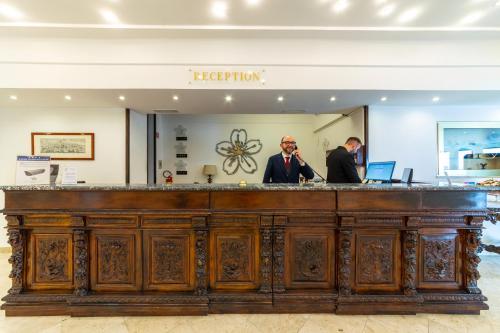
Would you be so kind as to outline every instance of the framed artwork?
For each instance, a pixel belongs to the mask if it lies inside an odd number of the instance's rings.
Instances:
[[[480,177],[496,177],[500,176],[500,122],[490,121],[482,122],[438,122],[438,176],[444,176],[447,174],[451,176]]]
[[[31,132],[31,151],[32,155],[41,155],[50,156],[52,160],[95,160],[94,133],[61,133]]]

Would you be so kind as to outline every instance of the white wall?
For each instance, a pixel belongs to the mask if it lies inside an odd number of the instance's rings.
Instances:
[[[6,109],[0,109],[0,185],[11,185],[15,183],[15,172],[16,156],[22,154],[31,154],[31,132],[95,132],[95,161],[56,161],[61,165],[72,165],[78,167],[78,179],[87,181],[89,183],[124,183],[125,177],[125,113],[123,109]],[[0,247],[8,246],[6,237],[4,232],[0,232]],[[0,209],[4,208],[4,193],[0,190]],[[5,225],[6,222],[2,216],[0,220],[0,225]]]
[[[265,69],[266,87],[249,86],[249,88],[270,89],[359,89],[430,90],[500,90],[500,48],[497,39],[465,39],[441,40],[437,38],[411,40],[412,34],[406,39],[374,39],[370,34],[363,38],[349,40],[338,38],[240,38],[236,39],[224,38],[153,38],[149,39],[117,38],[47,38],[0,37],[0,88],[30,88],[135,89],[192,89],[201,87],[189,84],[192,74],[189,69],[204,68],[259,70]],[[207,83],[202,86],[209,89],[242,89],[245,85],[222,85],[215,83]]]
[[[400,178],[405,167],[410,167],[414,169],[414,181],[436,182],[438,178],[436,177],[438,169],[437,121],[500,121],[500,106],[481,107],[386,107],[372,106],[369,110],[369,161],[377,161],[396,160],[396,167],[394,173],[394,178]]]
[[[364,128],[363,108],[360,108],[344,116],[337,114],[322,114],[314,117],[313,125],[314,135],[313,133],[316,160],[315,165],[317,166],[316,171],[326,178],[327,174],[326,159],[326,150],[334,149],[344,144],[347,138],[352,136],[359,137],[363,142]],[[331,126],[324,127],[326,124],[335,121]]]
[[[269,157],[280,152],[280,140],[285,134],[294,136],[305,160],[310,162],[313,168],[315,159],[315,144],[312,133],[313,115],[198,115],[194,116],[186,115],[165,115],[159,117],[158,124],[160,136],[158,147],[158,159],[163,160],[164,168],[174,172],[174,183],[207,182],[207,177],[202,174],[202,168],[204,164],[216,164],[218,169],[218,175],[213,178],[214,183],[236,183],[243,179],[250,183],[261,183],[267,162]],[[215,147],[218,142],[229,140],[232,129],[246,129],[249,139],[260,139],[263,147],[259,153],[252,156],[257,160],[258,170],[253,174],[244,173],[241,169],[234,174],[229,176],[223,172],[222,167],[225,158],[215,152]],[[187,163],[188,175],[175,175],[175,164],[176,160],[174,147],[177,143],[174,130],[179,124],[187,129],[187,150],[188,158],[184,159]],[[163,183],[164,179],[160,174],[164,170],[159,170],[158,181]]]
[[[147,115],[130,110],[130,183],[147,184]]]

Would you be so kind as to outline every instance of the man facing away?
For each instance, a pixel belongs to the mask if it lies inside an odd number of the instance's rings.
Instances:
[[[279,153],[270,157],[267,164],[263,179],[263,183],[299,183],[299,175],[302,174],[306,179],[310,179],[314,178],[314,173],[311,167],[302,159],[301,154],[297,147],[294,137],[286,135],[282,138],[280,146],[282,151]]]
[[[327,165],[328,169],[327,178],[327,183],[361,183],[361,180],[358,175],[356,168],[353,154],[355,154],[361,146],[361,140],[356,137],[349,137],[343,146],[339,146],[331,152],[327,158]]]

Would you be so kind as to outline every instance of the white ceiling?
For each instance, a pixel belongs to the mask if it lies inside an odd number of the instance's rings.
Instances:
[[[247,3],[251,0],[215,0],[210,1],[188,0],[89,0],[82,1],[66,0],[35,1],[31,0],[6,0],[1,2],[15,8],[20,13],[13,17],[2,15],[2,9],[0,5],[0,27],[14,26],[23,27],[49,27],[69,29],[109,27],[111,23],[117,27],[140,30],[185,29],[204,29],[296,30],[417,30],[445,30],[454,29],[476,31],[500,31],[500,5],[498,0],[261,0],[259,4],[252,6]],[[227,16],[223,18],[215,18],[211,12],[211,7],[216,1],[221,1],[227,4]],[[401,22],[401,14],[414,9],[418,14],[413,21]],[[118,18],[117,22],[106,21],[101,14],[102,10],[110,11]],[[342,12],[336,12],[332,9],[340,1],[344,1],[349,4]],[[386,6],[393,6],[394,10],[390,15],[381,16],[380,11]],[[469,15],[476,15],[479,19],[469,23],[462,21]]]
[[[500,105],[500,92],[496,91],[388,91],[344,90],[340,91],[318,90],[156,90],[92,90],[0,89],[0,108],[11,110],[18,108],[129,108],[145,113],[150,113],[157,109],[170,110],[176,110],[181,114],[258,114],[299,113],[303,112],[308,114],[325,113],[347,113],[350,109],[366,105],[407,106],[427,106]],[[232,102],[226,103],[224,97],[231,94]],[[440,96],[439,102],[433,102],[432,97]],[[279,96],[283,96],[284,102],[276,101]],[[66,94],[72,96],[70,101],[65,99]],[[174,94],[179,97],[178,101],[173,101]],[[384,96],[388,98],[384,103],[380,99]],[[12,100],[9,96],[16,96],[18,100]],[[329,101],[332,96],[337,99],[333,102]],[[124,96],[125,100],[121,101],[118,96]]]
[[[500,0],[348,0],[349,6],[342,12],[335,12],[332,8],[339,0],[260,0],[260,5],[249,6],[246,0],[88,0],[54,0],[46,1],[24,0],[1,0],[0,5],[0,35],[37,37],[45,35],[71,37],[121,37],[146,38],[159,36],[164,37],[262,37],[267,38],[296,37],[377,38],[394,38],[402,40],[422,37],[427,39],[440,38],[500,38]],[[32,107],[50,108],[71,107],[127,107],[147,113],[155,109],[177,110],[181,113],[276,113],[300,110],[310,113],[344,112],[350,108],[366,105],[426,106],[431,105],[500,105],[500,93],[491,91],[335,91],[308,90],[296,91],[252,90],[225,91],[221,90],[94,90],[0,89],[0,108]],[[215,1],[225,1],[228,7],[226,18],[215,18],[210,11]],[[414,20],[407,22],[398,21],[401,15],[412,8],[420,12]],[[112,11],[120,21],[115,25],[105,20],[99,12],[104,9]],[[6,16],[4,5],[9,5],[19,12],[17,18]],[[393,14],[383,17],[378,14],[383,6],[394,6]],[[478,14],[479,20],[469,23],[463,23],[464,18],[472,14]],[[225,94],[232,94],[233,103],[224,103]],[[285,99],[283,103],[277,103],[276,98],[282,94]],[[432,96],[440,96],[439,104],[432,102]],[[181,98],[176,103],[171,99],[175,93]],[[63,99],[68,93],[72,96],[71,102]],[[118,99],[119,95],[125,95],[125,102]],[[331,95],[336,97],[336,102],[330,103]],[[389,98],[384,102],[379,101],[382,96]],[[17,95],[17,100],[10,99],[10,95]]]

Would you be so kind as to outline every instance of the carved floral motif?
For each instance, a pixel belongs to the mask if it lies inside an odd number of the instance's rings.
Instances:
[[[99,240],[99,252],[101,256],[101,260],[99,270],[99,274],[101,282],[110,283],[129,283],[129,270],[130,270],[128,258],[129,258],[129,252],[128,241],[124,239],[108,239],[104,238]]]
[[[261,285],[259,291],[263,293],[267,293],[271,292],[272,288],[271,283],[272,285],[271,273],[272,275],[272,243],[271,232],[270,228],[262,228],[261,231],[260,264],[260,275]]]
[[[59,239],[53,238],[51,239],[39,239],[38,241],[36,261],[37,266],[36,273],[36,281],[66,281],[70,279],[68,275],[68,259],[67,255],[68,251],[68,239]]]
[[[404,253],[404,259],[403,266],[404,264],[403,286],[405,295],[412,296],[416,294],[416,270],[417,262],[416,256],[417,244],[417,240],[418,232],[413,230],[414,231],[407,231],[405,232],[403,249]]]
[[[341,230],[339,240],[340,245],[338,257],[339,267],[339,292],[341,296],[346,296],[351,294],[351,285],[350,281],[351,271],[351,261],[352,259],[351,254],[352,230]]]
[[[465,263],[466,285],[467,291],[472,294],[480,294],[481,292],[477,285],[477,281],[480,277],[478,266],[481,260],[478,255],[478,249],[480,245],[481,236],[482,234],[481,230],[467,230],[466,235],[465,253],[466,255]]]
[[[360,240],[359,266],[360,270],[358,282],[366,284],[373,284],[388,283],[392,282],[392,271],[393,267],[392,248],[392,241],[389,239],[376,239],[372,237],[363,237]]]
[[[186,275],[184,257],[185,259],[185,244],[183,239],[177,239],[174,238],[170,239],[153,239],[153,269],[152,273],[154,281],[166,283],[183,283]]]
[[[423,277],[424,281],[440,282],[445,281],[455,281],[455,239],[449,239],[425,237],[424,242],[423,254],[424,258]]]
[[[74,294],[78,296],[82,296],[87,295],[88,291],[88,282],[89,278],[88,265],[88,238],[84,230],[75,230],[74,235],[74,248],[75,256],[74,275],[75,287]]]
[[[230,281],[248,281],[250,278],[248,269],[250,257],[248,257],[249,253],[248,244],[246,240],[242,239],[223,239],[220,244],[221,248],[221,264],[223,280]]]
[[[21,292],[23,284],[23,266],[24,244],[24,238],[20,230],[14,229],[8,229],[8,242],[12,248],[12,254],[9,259],[9,263],[13,266],[9,275],[12,280],[12,286],[7,293],[12,294],[18,294]]]
[[[301,239],[295,241],[294,276],[294,280],[301,281],[321,281],[325,279],[326,268],[325,265],[326,260],[324,248],[326,248],[324,240],[318,239]]]
[[[207,286],[208,286],[206,269],[207,263],[207,234],[208,234],[206,230],[196,230],[195,249],[195,260],[196,266],[195,270],[196,276],[196,285],[195,294],[199,296],[206,295],[207,293]]]

